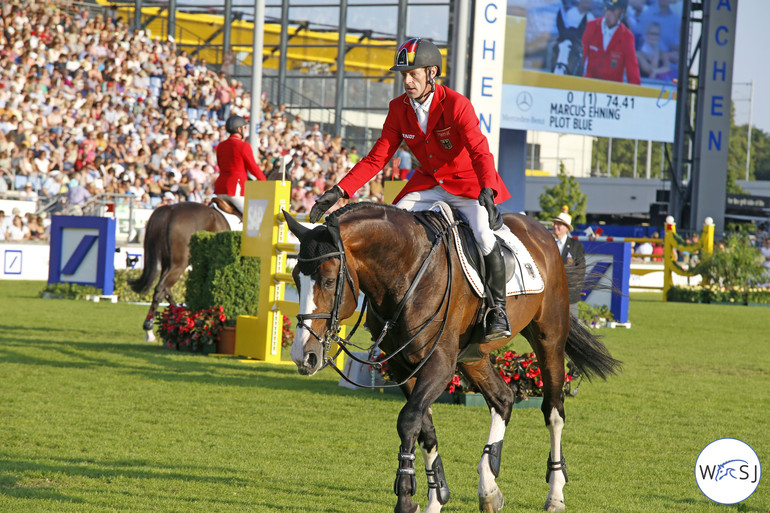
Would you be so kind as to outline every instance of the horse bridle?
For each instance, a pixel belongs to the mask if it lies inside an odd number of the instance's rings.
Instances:
[[[401,386],[411,379],[424,365],[435,350],[446,326],[449,308],[445,309],[441,325],[431,348],[414,369],[403,381],[393,384],[373,386],[360,384],[347,377],[335,363],[336,358],[343,352],[354,361],[381,370],[384,364],[403,350],[434,320],[443,305],[446,304],[451,294],[452,278],[451,244],[446,239],[451,237],[451,229],[457,222],[444,226],[440,232],[436,232],[430,250],[407,291],[397,306],[392,319],[386,321],[370,307],[370,313],[384,323],[383,328],[374,344],[369,349],[370,359],[361,359],[347,348],[362,319],[367,307],[368,301],[365,297],[359,318],[346,338],[340,337],[339,311],[342,301],[346,276],[354,296],[355,287],[347,266],[346,257],[341,238],[334,237],[338,250],[310,258],[297,258],[298,262],[310,262],[332,258],[340,258],[340,267],[337,275],[335,296],[331,312],[323,313],[297,314],[297,328],[305,328],[321,343],[323,350],[323,367],[330,366],[346,381],[355,386],[363,388],[389,388]],[[408,300],[426,271],[433,255],[443,239],[447,261],[447,286],[442,300],[437,309],[414,335],[384,359],[375,361],[371,359],[389,330],[394,327]],[[327,332],[322,337],[304,322],[309,319],[329,319]],[[339,349],[333,356],[329,356],[332,343],[337,343]]]

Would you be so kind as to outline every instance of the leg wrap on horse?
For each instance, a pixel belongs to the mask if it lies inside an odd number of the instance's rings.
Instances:
[[[484,447],[483,454],[487,454],[489,458],[488,459],[489,466],[491,471],[495,477],[498,477],[499,475],[501,464],[501,455],[503,440],[490,444],[489,444]]]
[[[563,453],[560,461],[556,462],[551,460],[551,455],[549,452],[549,456],[547,461],[547,465],[546,482],[549,483],[550,481],[550,477],[552,472],[561,470],[564,476],[565,482],[568,482],[568,479],[566,471],[566,464],[565,459]]]
[[[450,491],[445,476],[442,461],[440,455],[437,455],[430,470],[426,470],[429,489],[436,489],[439,503],[442,505],[446,504],[450,498]]]
[[[399,466],[394,484],[394,492],[396,495],[400,495],[400,485],[401,477],[405,475],[410,476],[410,488],[406,492],[413,496],[416,491],[416,479],[414,466],[415,456],[413,451],[406,450],[401,446],[398,454]]]

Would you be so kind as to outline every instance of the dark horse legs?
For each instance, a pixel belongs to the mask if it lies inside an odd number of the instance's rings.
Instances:
[[[442,504],[449,500],[449,490],[444,477],[443,467],[437,449],[437,440],[432,420],[432,415],[429,407],[440,396],[453,373],[455,362],[437,353],[424,367],[420,375],[430,377],[426,379],[417,379],[410,391],[405,389],[407,400],[398,417],[397,428],[401,443],[398,456],[399,466],[394,486],[394,491],[398,497],[395,513],[413,513],[420,511],[418,505],[411,500],[416,491],[416,480],[414,467],[416,442],[421,443],[429,485],[429,503],[424,513],[439,512]]]

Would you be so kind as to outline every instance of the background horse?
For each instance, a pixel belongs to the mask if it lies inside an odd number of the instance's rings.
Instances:
[[[171,293],[171,288],[178,280],[188,265],[189,255],[188,244],[193,234],[198,231],[220,232],[230,229],[225,217],[215,209],[201,203],[185,202],[177,204],[162,206],[155,209],[147,222],[144,241],[144,265],[142,273],[137,279],[128,282],[132,290],[143,295],[155,281],[160,272],[160,278],[155,288],[150,308],[143,324],[148,342],[156,340],[152,331],[155,314],[159,303],[165,300],[174,305],[174,299]]]
[[[285,213],[290,230],[302,241],[293,276],[299,291],[299,315],[291,356],[301,374],[311,375],[330,363],[330,343],[338,341],[339,320],[354,314],[360,289],[368,300],[367,326],[388,358],[389,374],[400,383],[407,400],[396,421],[400,444],[394,492],[398,495],[395,513],[415,513],[420,507],[411,501],[416,489],[414,464],[416,443],[421,446],[429,488],[427,512],[437,513],[450,495],[437,445],[430,406],[445,389],[457,365],[466,378],[482,392],[490,408],[491,426],[479,465],[479,504],[481,511],[499,511],[505,502],[495,480],[499,473],[503,438],[511,413],[515,394],[493,367],[488,354],[504,346],[510,339],[480,344],[478,360],[458,362],[458,354],[470,345],[484,341],[476,322],[484,303],[469,287],[447,231],[430,227],[416,214],[391,206],[354,203],[328,216],[325,223],[310,230]],[[504,220],[532,254],[546,285],[543,293],[507,297],[507,309],[513,334],[522,333],[531,345],[541,366],[543,386],[542,412],[551,437],[547,477],[550,487],[544,509],[551,511],[564,510],[563,487],[567,479],[560,438],[564,424],[563,386],[565,371],[565,352],[582,373],[605,378],[617,370],[619,363],[579,321],[570,318],[566,272],[553,236],[537,221],[524,215],[505,214]]]
[[[586,26],[587,21],[587,17],[583,16],[580,24],[576,27],[566,27],[563,20],[561,10],[557,13],[557,26],[558,34],[557,39],[553,46],[552,51],[551,71],[555,74],[564,75],[583,76],[583,53],[582,36]]]

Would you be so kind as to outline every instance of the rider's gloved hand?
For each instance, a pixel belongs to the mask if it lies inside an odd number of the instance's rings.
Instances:
[[[497,230],[502,227],[503,222],[502,217],[494,202],[494,193],[492,189],[487,187],[482,188],[478,199],[480,205],[486,209],[489,216],[489,225],[492,230]]]
[[[326,211],[334,205],[339,199],[344,198],[344,193],[339,186],[336,185],[326,192],[319,198],[316,201],[310,212],[309,219],[311,223],[316,223],[324,215]]]

